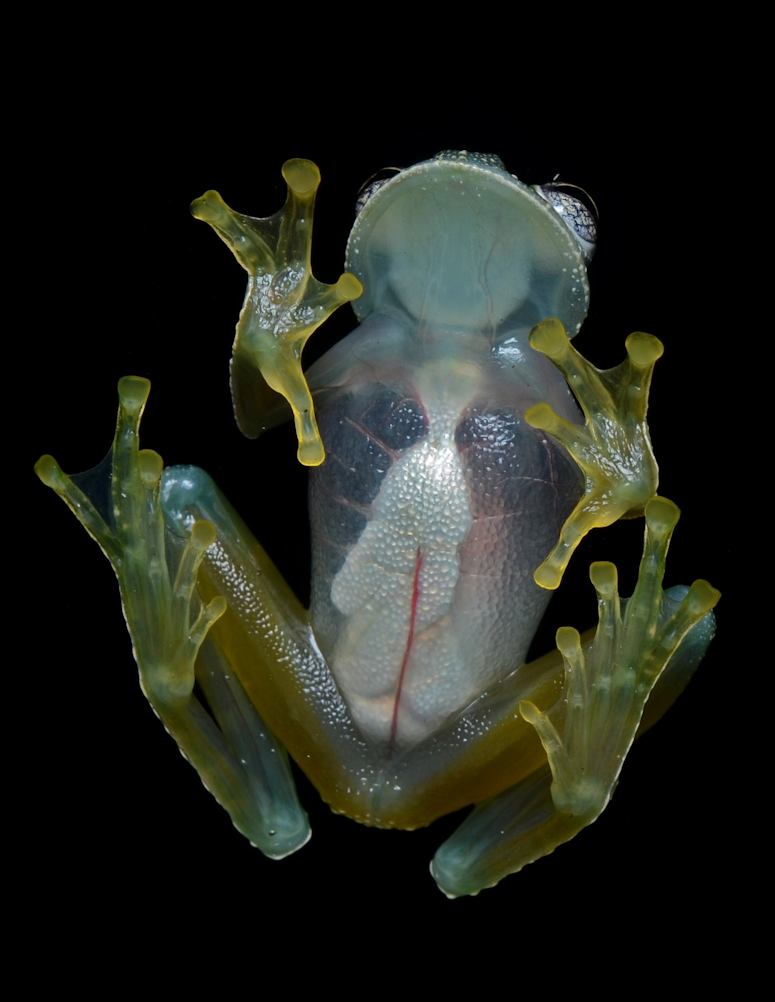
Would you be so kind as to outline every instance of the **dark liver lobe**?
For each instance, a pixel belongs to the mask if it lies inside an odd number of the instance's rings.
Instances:
[[[310,477],[310,512],[313,566],[311,611],[317,638],[324,653],[335,640],[340,618],[330,599],[331,581],[343,564],[348,550],[359,539],[367,520],[371,504],[376,497],[388,470],[398,454],[418,441],[426,434],[427,424],[423,410],[417,401],[382,384],[376,383],[355,391],[342,393],[329,399],[318,413],[318,421],[327,456],[323,465],[313,470]]]

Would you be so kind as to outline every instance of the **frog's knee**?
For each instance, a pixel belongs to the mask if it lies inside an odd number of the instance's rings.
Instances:
[[[177,535],[184,537],[188,536],[195,521],[201,517],[201,511],[211,511],[219,496],[217,488],[211,477],[203,470],[194,466],[182,465],[164,469],[160,494],[166,525]]]

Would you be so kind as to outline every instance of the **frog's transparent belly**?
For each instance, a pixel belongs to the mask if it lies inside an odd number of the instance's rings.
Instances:
[[[511,410],[486,409],[472,400],[416,399],[378,383],[338,397],[320,415],[329,458],[312,478],[313,580],[312,617],[319,644],[361,731],[374,742],[405,746],[423,740],[468,703],[521,663],[547,601],[547,593],[534,586],[532,575],[578,495],[579,477],[561,453]]]

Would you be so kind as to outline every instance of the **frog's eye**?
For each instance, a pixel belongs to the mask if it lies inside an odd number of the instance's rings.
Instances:
[[[360,213],[369,199],[382,187],[390,180],[403,170],[404,168],[392,167],[382,169],[369,177],[360,188],[356,202],[355,211],[356,216]]]
[[[584,189],[569,183],[555,179],[546,184],[532,186],[537,194],[551,205],[560,216],[577,239],[587,261],[591,260],[594,253],[597,236],[599,215],[594,201]]]

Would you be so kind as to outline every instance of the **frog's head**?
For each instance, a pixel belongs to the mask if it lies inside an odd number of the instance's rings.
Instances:
[[[558,316],[572,335],[578,330],[587,312],[589,293],[585,264],[591,249],[583,206],[574,213],[574,200],[553,187],[531,188],[509,173],[497,156],[447,151],[373,185],[358,214],[347,247],[347,268],[363,282],[365,293],[353,306],[361,320],[373,312],[400,313],[438,329],[462,332],[485,331],[496,337],[531,328],[547,316]]]

